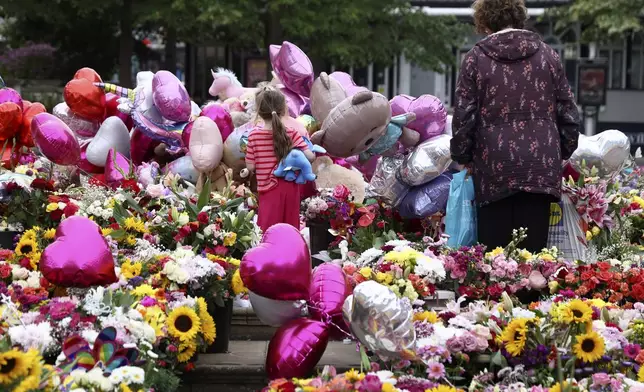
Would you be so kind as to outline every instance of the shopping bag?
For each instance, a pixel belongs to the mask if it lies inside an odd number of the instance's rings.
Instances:
[[[570,198],[563,194],[560,203],[551,203],[550,222],[548,237],[548,248],[555,247],[559,250],[559,255],[567,260],[585,260],[587,245],[585,234],[585,228],[586,224],[580,216]]]
[[[475,194],[473,180],[468,174],[467,170],[463,170],[453,176],[450,186],[449,196],[446,209],[445,228],[445,234],[449,235],[448,246],[455,248],[463,246],[471,246],[477,244],[477,222],[476,217]]]

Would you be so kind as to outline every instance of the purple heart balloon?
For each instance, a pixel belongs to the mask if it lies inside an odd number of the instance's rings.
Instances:
[[[167,71],[160,71],[155,74],[152,82],[153,100],[156,107],[164,118],[171,121],[182,122],[187,122],[190,118],[192,108],[190,98],[187,91],[184,86],[175,75]]]
[[[60,165],[69,165],[76,164],[80,159],[80,146],[76,137],[71,130],[63,121],[51,114],[47,113],[39,113],[33,119],[31,125],[31,131],[34,142],[44,156],[54,163]]]
[[[333,78],[341,84],[345,91],[348,96],[352,96],[362,91],[370,91],[365,87],[357,86],[350,75],[344,72],[337,71],[330,74],[329,76]]]
[[[272,66],[276,74],[280,80],[287,88],[296,93],[305,97],[309,97],[314,78],[314,74],[313,67],[309,58],[299,47],[285,40],[282,45],[271,45],[269,48],[269,53]]]
[[[53,284],[64,287],[76,287],[105,286],[117,281],[112,253],[98,225],[86,217],[72,216],[61,222],[56,231],[55,241],[46,248],[42,255],[40,263],[40,270],[45,278]]]
[[[230,114],[223,106],[216,104],[211,104],[202,109],[201,116],[205,116],[209,118],[214,121],[217,125],[221,134],[223,141],[227,139],[234,130],[234,125]]]
[[[292,91],[285,87],[281,87],[280,89],[285,96],[287,105],[288,111],[289,116],[296,118],[302,113],[308,102],[308,98],[305,98]]]
[[[53,114],[67,124],[72,131],[79,136],[85,138],[90,138],[95,136],[99,129],[100,123],[96,121],[86,120],[74,114],[65,102],[63,102],[56,105],[53,110]]]
[[[392,113],[392,117],[410,112],[415,113],[416,119],[408,124],[407,127],[420,133],[420,142],[442,134],[445,128],[447,119],[447,112],[441,100],[431,95],[426,94],[416,98],[406,95],[399,95],[393,98],[390,102]]]
[[[105,165],[105,183],[115,189],[121,185],[122,181],[126,179],[130,172],[130,162],[125,157],[125,156],[111,148],[107,157]]]
[[[358,156],[354,156],[346,158],[346,161],[352,165],[361,172],[364,176],[366,181],[370,181],[376,169],[379,157],[380,156],[376,155],[371,157],[366,161],[361,163]]]
[[[0,88],[0,104],[6,102],[11,102],[15,103],[24,111],[23,101],[20,94],[16,90],[9,88]]]

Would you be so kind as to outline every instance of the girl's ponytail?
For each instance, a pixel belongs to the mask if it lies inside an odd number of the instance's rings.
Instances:
[[[274,148],[274,152],[279,161],[280,161],[286,157],[292,148],[292,140],[288,135],[279,115],[276,111],[272,111],[271,115],[273,140]]]

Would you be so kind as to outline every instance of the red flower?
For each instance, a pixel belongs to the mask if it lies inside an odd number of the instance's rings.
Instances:
[[[226,256],[228,252],[228,248],[225,248],[227,247],[221,245],[217,245],[214,249],[214,251],[215,255],[220,256]]]
[[[361,216],[358,221],[358,226],[361,227],[366,227],[372,224],[376,214],[368,213]]]
[[[53,211],[50,214],[50,218],[55,221],[60,221],[63,215],[63,210],[58,209]]]
[[[132,179],[126,179],[121,182],[121,187],[125,190],[130,190],[135,193],[139,193],[140,189],[138,185],[136,180]]]
[[[69,217],[75,215],[75,214],[79,209],[79,208],[76,204],[69,202],[69,204],[68,202],[63,210],[65,217]]]
[[[588,272],[583,272],[581,275],[581,280],[583,281],[587,281],[591,279],[594,275],[594,273],[590,271],[586,271]],[[566,279],[567,281],[569,280],[567,279]]]
[[[25,257],[22,257],[19,262],[20,266],[29,270],[32,270],[31,266],[31,262],[29,258]]]
[[[385,221],[381,221],[383,220],[377,222],[377,227],[380,229],[384,229],[385,225]]]
[[[602,271],[606,271],[610,270],[610,263],[606,262],[600,262],[596,263],[597,267]]]
[[[644,285],[643,283],[639,283],[635,285],[634,285],[631,292],[631,296],[638,301],[640,301],[644,300]]]
[[[115,231],[120,229],[120,227],[118,223],[112,223],[110,226],[111,229]]]
[[[504,291],[504,290],[501,286],[497,284],[494,284],[488,287],[488,293],[491,298],[497,298],[501,296]]]
[[[333,191],[333,197],[338,200],[346,200],[349,196],[351,192],[350,191],[346,186],[341,184],[336,186]]]
[[[36,189],[38,189],[50,191],[54,191],[54,187],[52,182],[39,178],[37,178],[33,180],[31,184],[31,188]]]
[[[205,212],[200,212],[197,217],[198,222],[204,225],[207,225],[209,222],[209,217],[207,213]]]
[[[191,234],[192,231],[190,226],[189,225],[185,225],[179,229],[179,234],[180,234],[184,237],[186,237]]]
[[[6,264],[2,263],[4,264],[0,264],[0,278],[3,279],[7,278],[11,275],[12,269],[10,265]]]
[[[597,274],[597,278],[601,281],[606,282],[610,281],[613,277],[613,273],[603,270],[605,271],[602,271]]]
[[[18,190],[23,188],[15,182],[10,182],[5,185],[5,189],[8,194],[11,194],[13,191]]]

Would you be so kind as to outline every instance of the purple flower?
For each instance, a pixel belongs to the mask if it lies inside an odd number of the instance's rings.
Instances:
[[[437,380],[443,378],[445,375],[445,368],[443,364],[439,362],[431,361],[427,366],[427,374],[429,378]]]
[[[411,376],[401,376],[397,381],[396,388],[407,391],[412,392],[423,392],[430,389],[435,388],[436,384],[428,380]]]
[[[637,357],[641,350],[641,348],[639,344],[627,344],[624,348],[624,354],[628,357],[632,359],[634,359]]]
[[[381,392],[382,384],[378,376],[372,374],[368,374],[364,379],[357,383],[357,392]]]
[[[141,284],[143,283],[144,279],[143,277],[138,276],[131,278],[127,283],[133,287],[137,287]]]
[[[145,307],[148,307],[156,305],[157,303],[156,299],[153,298],[148,296],[145,296],[139,303]]]

